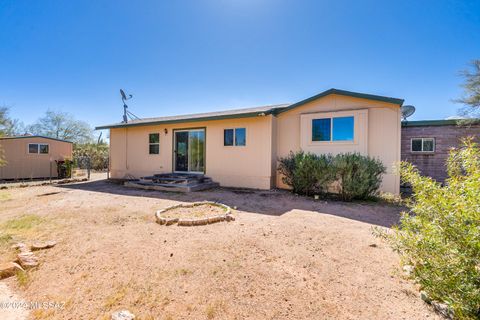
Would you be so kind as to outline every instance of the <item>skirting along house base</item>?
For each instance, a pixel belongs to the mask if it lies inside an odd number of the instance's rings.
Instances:
[[[331,89],[294,104],[286,104],[199,114],[143,119],[101,126],[95,129],[110,129],[110,174],[113,179],[137,178],[164,173],[185,173],[206,175],[222,186],[267,189],[276,187],[286,188],[277,172],[277,159],[293,152],[301,150],[318,154],[354,152],[380,159],[387,168],[380,191],[399,194],[400,180],[393,167],[400,160],[401,114],[402,99]]]

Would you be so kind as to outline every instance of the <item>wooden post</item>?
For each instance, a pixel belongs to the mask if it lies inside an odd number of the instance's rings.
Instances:
[[[88,159],[87,164],[87,177],[89,181],[90,179],[90,173],[91,165],[91,161],[90,157],[86,158]]]

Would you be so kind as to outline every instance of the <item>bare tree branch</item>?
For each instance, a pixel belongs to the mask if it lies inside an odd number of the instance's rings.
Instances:
[[[89,124],[83,121],[75,120],[71,114],[63,112],[48,110],[45,115],[45,116],[39,119],[33,124],[28,127],[29,132],[36,135],[40,135],[71,141],[77,143],[88,143],[92,141],[93,137],[93,131]]]
[[[465,70],[461,73],[465,80],[465,82],[462,86],[464,89],[464,96],[454,101],[461,103],[465,105],[460,111],[463,115],[467,116],[480,117],[480,60],[475,60],[471,62],[471,66],[473,70]]]

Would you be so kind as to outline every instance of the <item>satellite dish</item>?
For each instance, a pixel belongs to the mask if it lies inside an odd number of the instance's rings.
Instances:
[[[133,97],[130,93],[128,96],[128,97],[122,89],[120,89],[121,99],[122,99],[124,112],[123,117],[123,123],[127,123],[128,122],[128,118],[133,119],[141,119],[131,112],[127,110],[128,107],[126,103],[125,102]]]
[[[414,114],[416,109],[415,108],[413,105],[404,105],[406,106],[402,106],[401,109],[402,116],[404,121],[406,121],[407,118]]]
[[[127,99],[126,96],[125,92],[121,89],[120,88],[120,92],[122,99],[122,100],[126,100]]]
[[[131,99],[129,98],[133,98],[132,97],[131,93],[127,99],[127,96],[123,90],[121,89],[120,88],[120,92],[122,100],[122,101],[126,102],[124,101]]]

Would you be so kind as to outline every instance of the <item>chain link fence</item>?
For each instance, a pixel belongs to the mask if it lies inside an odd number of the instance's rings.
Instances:
[[[97,157],[81,156],[77,156],[73,158],[72,178],[86,178],[90,179],[91,172],[108,172],[109,160],[108,156],[106,157]]]

